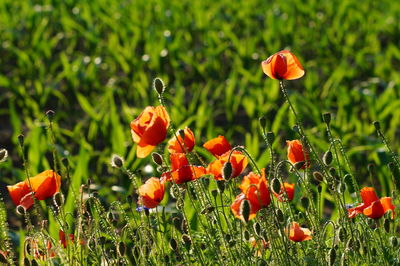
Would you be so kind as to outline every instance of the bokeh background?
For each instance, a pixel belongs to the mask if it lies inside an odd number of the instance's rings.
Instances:
[[[361,183],[380,186],[384,193],[388,192],[386,184],[390,177],[386,166],[390,158],[376,135],[372,121],[379,120],[392,148],[399,152],[400,118],[400,5],[397,1],[311,0],[266,1],[262,0],[230,1],[149,0],[129,1],[94,0],[90,1],[25,1],[1,0],[0,5],[0,146],[9,150],[10,159],[0,165],[1,194],[7,199],[6,185],[25,179],[17,136],[24,133],[30,170],[34,175],[52,166],[52,148],[45,112],[50,109],[55,111],[55,131],[59,156],[69,158],[74,183],[86,182],[89,177],[98,186],[99,194],[111,200],[129,195],[129,179],[111,167],[109,163],[112,154],[117,153],[125,158],[127,167],[134,171],[152,163],[149,158],[142,160],[135,157],[135,146],[131,140],[129,124],[147,105],[158,105],[157,95],[152,89],[152,80],[159,76],[167,83],[166,100],[171,118],[178,127],[189,126],[194,130],[199,147],[207,140],[223,133],[232,144],[245,145],[262,168],[268,163],[269,155],[259,133],[258,117],[267,117],[267,130],[275,133],[277,137],[273,148],[285,159],[285,140],[294,138],[294,119],[280,93],[277,81],[268,78],[262,73],[260,62],[281,49],[289,49],[296,54],[307,72],[302,79],[286,83],[290,95],[310,138],[321,154],[328,149],[321,113],[330,111],[333,115],[332,124],[334,136],[342,140],[349,155],[355,176]],[[367,163],[376,164],[376,174],[368,180]],[[148,174],[155,174],[147,166]]]

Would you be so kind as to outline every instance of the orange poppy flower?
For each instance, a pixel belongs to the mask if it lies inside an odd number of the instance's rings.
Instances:
[[[169,148],[168,146],[168,151],[171,153],[184,153],[191,152],[193,149],[195,145],[195,139],[194,134],[190,129],[186,127],[184,130],[184,137],[183,141],[181,136],[177,132],[177,137],[178,138],[174,137],[168,142]]]
[[[379,199],[376,193],[374,188],[370,187],[364,187],[360,192],[363,203],[353,208],[348,209],[348,214],[349,218],[353,218],[358,214],[362,213],[370,218],[374,219],[378,219],[382,217],[385,213],[391,210],[392,212],[392,218],[394,218],[395,212],[395,207],[392,203],[392,199],[389,197],[384,197]]]
[[[67,247],[67,243],[66,238],[64,231],[60,229],[59,232],[59,237],[61,245],[65,248]],[[69,234],[69,240],[73,243],[75,239],[74,234]]]
[[[34,197],[38,200],[44,200],[53,196],[59,191],[61,184],[61,176],[51,170],[47,170],[39,174],[34,177],[30,177],[30,178],[11,186],[7,186],[8,190],[13,201],[15,205],[22,205],[26,210],[30,208],[34,203],[31,191],[34,193]]]
[[[305,72],[302,66],[296,56],[287,50],[283,50],[271,56],[266,60],[262,61],[262,68],[264,73],[273,79],[284,80],[282,79],[288,80],[292,80],[300,78],[304,75]]]
[[[151,106],[147,106],[143,111],[137,118],[130,123],[132,137],[134,142],[137,143],[137,158],[143,158],[149,155],[156,145],[160,143],[165,140],[170,121],[169,115],[163,106],[159,106],[155,107]]]
[[[277,193],[273,192],[274,196],[281,202],[282,202],[286,199],[285,192],[286,192],[288,200],[291,201],[293,200],[294,196],[295,188],[295,184],[292,184],[284,182],[285,183],[281,185],[281,189],[279,193]]]
[[[187,159],[185,154],[181,153],[174,153],[170,155],[171,165],[171,171],[167,172],[162,175],[167,181],[172,181],[176,183],[176,184],[180,184],[194,180],[199,178],[207,173],[205,168],[201,166],[196,166],[190,165]]]
[[[293,241],[298,242],[304,241],[312,239],[311,232],[309,229],[300,227],[298,223],[296,222],[292,222],[292,224],[290,228],[289,239]]]
[[[230,162],[232,165],[232,171],[231,178],[236,177],[242,173],[246,167],[248,163],[247,157],[242,154],[242,153],[238,151],[233,151],[231,155],[231,146],[228,142],[222,135],[218,137],[213,139],[207,142],[203,145],[208,151],[214,155],[217,159],[209,164],[207,168],[207,173],[212,174],[216,180],[223,180],[222,171],[223,171],[223,167],[228,160],[230,155]]]
[[[139,187],[138,192],[140,199],[141,204],[142,204],[147,208],[154,208],[159,205],[162,200],[164,196],[165,188],[165,184],[162,180],[158,179],[160,178],[152,177]]]
[[[51,241],[47,240],[45,240],[45,248],[39,247],[39,241],[35,239],[31,238],[28,239],[30,245],[31,245],[35,259],[45,260],[48,258],[52,258],[56,256],[56,254],[52,247]]]
[[[287,152],[288,160],[293,164],[295,164],[299,162],[305,162],[304,166],[300,169],[305,169],[306,167],[310,167],[310,158],[308,152],[305,150],[303,150],[303,146],[299,140],[293,140],[291,141],[286,141],[286,143],[288,147]]]
[[[245,194],[242,193],[238,195],[235,200],[232,204],[231,206],[231,210],[235,216],[235,217],[240,219],[243,221],[245,221],[241,212],[240,208],[243,200],[247,198],[246,197]],[[260,209],[261,208],[260,205],[257,205],[253,204],[249,199],[250,207],[250,211],[249,220],[255,218],[257,213]]]
[[[265,175],[265,169],[261,170],[262,175],[260,176],[252,172],[245,176],[242,181],[241,185],[239,187],[242,192],[251,203],[252,205],[262,207],[266,207],[270,204],[271,200],[267,181]]]

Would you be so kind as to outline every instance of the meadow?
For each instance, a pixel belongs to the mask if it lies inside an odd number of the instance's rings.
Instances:
[[[347,210],[361,202],[360,189],[373,186],[380,197],[389,196],[397,207],[398,200],[400,113],[400,27],[400,5],[393,1],[316,1],[312,0],[268,1],[174,1],[20,1],[2,0],[0,5],[0,148],[8,151],[0,165],[0,260],[7,264],[166,264],[301,264],[310,265],[399,264],[399,224],[397,216],[390,211],[382,217],[372,219],[362,214],[350,219]],[[206,167],[223,154],[216,155],[202,145],[222,134],[232,149],[244,155],[248,163],[239,176],[218,181],[209,173],[195,180],[175,181],[172,173],[160,205],[156,208],[145,209],[138,188],[152,177],[159,178],[173,169],[169,139],[186,136],[180,129],[192,129],[196,141],[192,152],[181,146],[190,166]],[[131,123],[149,106],[164,106],[170,120],[165,138],[154,150],[158,155],[137,156],[138,146],[133,140]],[[34,205],[27,211],[16,208],[6,187],[51,169],[62,176],[56,192],[42,200],[37,191]],[[296,54],[306,74],[298,79],[281,83],[264,74],[260,63],[284,48]],[[253,218],[252,205],[241,201],[237,219],[230,208],[250,172],[261,177],[265,167],[269,202]],[[311,157],[299,164],[288,161],[286,140],[299,139]],[[290,240],[289,228],[296,220],[302,227],[311,229],[312,239],[298,242]],[[280,201],[273,195],[285,181],[296,185],[293,199]],[[220,173],[223,177],[230,176],[228,167],[221,165]],[[157,76],[165,84],[153,83]]]

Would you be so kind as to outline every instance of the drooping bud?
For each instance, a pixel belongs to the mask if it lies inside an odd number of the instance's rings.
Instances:
[[[158,165],[161,166],[163,165],[163,157],[158,153],[156,152],[154,152],[151,154],[153,162]]]
[[[225,181],[223,180],[218,180],[217,183],[217,185],[219,193],[223,193],[225,189]]]
[[[266,136],[268,143],[269,146],[273,146],[272,145],[275,139],[275,134],[272,132],[268,132],[267,131]]]
[[[18,140],[19,144],[21,147],[24,146],[24,136],[25,135],[21,134],[18,136]]]
[[[255,224],[254,222],[253,228],[255,232],[258,236],[261,236],[261,226],[257,221]]]
[[[305,164],[305,161],[301,161],[297,162],[294,164],[294,168],[298,170],[302,169]]]
[[[306,209],[308,209],[309,205],[309,200],[308,198],[303,196],[302,198],[301,196],[301,200],[302,206]]]
[[[231,178],[232,172],[233,170],[232,165],[229,161],[225,163],[223,169],[223,177],[225,180],[229,180]]]
[[[313,171],[313,176],[315,180],[319,182],[323,182],[323,174],[317,171],[315,171],[314,173]]]
[[[159,78],[157,78],[159,77],[155,78],[153,82],[153,85],[154,91],[155,89],[157,93],[161,95],[165,90],[165,85],[163,81]]]
[[[329,250],[328,257],[329,255],[328,260],[328,265],[334,265],[335,259],[336,261],[336,250],[333,248],[332,248]]]
[[[323,156],[323,161],[326,166],[329,166],[332,162],[333,159],[332,152],[329,150],[325,152]]]
[[[211,191],[211,193],[214,199],[218,196],[218,190],[214,189]]]
[[[8,157],[8,151],[5,149],[1,149],[0,152],[0,163],[6,161],[7,157]]]
[[[393,236],[389,238],[391,244],[395,249],[397,247],[399,243],[398,242],[398,238],[394,236]]]
[[[172,237],[169,243],[171,249],[175,251],[176,249],[177,251],[178,246],[177,241],[173,238]]]
[[[48,118],[50,122],[52,122],[55,114],[56,113],[52,110],[48,110],[46,113],[46,115]]]
[[[388,219],[384,219],[384,228],[387,233],[391,232],[390,231],[390,220]]]
[[[247,241],[251,240],[250,239],[250,235],[249,231],[245,230],[243,233],[244,239]]]
[[[273,192],[276,192],[274,193],[279,194],[281,189],[281,185],[280,181],[276,178],[275,177],[272,181],[272,188]]]
[[[121,168],[123,166],[124,162],[123,158],[118,155],[114,154],[111,159],[111,166],[115,168]]]
[[[285,221],[284,215],[282,211],[283,210],[277,209],[276,212],[276,218],[278,222],[278,223],[283,224]]]
[[[242,216],[244,221],[247,223],[249,220],[250,212],[251,208],[250,203],[247,199],[244,199],[241,203],[240,208],[240,212]]]
[[[327,112],[323,114],[322,117],[324,122],[329,126],[329,125],[331,121],[331,113]]]
[[[347,235],[346,229],[344,227],[340,227],[338,233],[338,238],[340,242],[344,242],[346,238],[346,233]]]
[[[59,208],[64,205],[65,200],[64,195],[60,192],[56,192],[58,193],[55,193],[53,197],[53,201],[56,207]]]
[[[262,128],[263,132],[266,126],[266,118],[263,116],[259,118],[259,122],[260,126]]]
[[[381,129],[380,122],[378,121],[374,121],[373,124],[376,130],[380,130]]]

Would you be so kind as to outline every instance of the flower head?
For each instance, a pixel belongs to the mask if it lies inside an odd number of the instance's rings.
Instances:
[[[137,157],[142,158],[148,156],[155,147],[155,146],[165,140],[170,121],[169,115],[163,106],[159,106],[155,107],[151,106],[147,106],[143,111],[137,118],[130,123],[132,137],[134,142],[138,144],[137,147]]]
[[[294,140],[290,141],[286,141],[287,147],[287,152],[288,160],[293,164],[295,164],[301,162],[305,162],[301,169],[305,169],[305,168],[310,166],[310,159],[309,155],[307,151],[303,149],[303,147],[302,143],[298,140]]]
[[[305,72],[302,66],[296,56],[287,50],[283,50],[271,56],[266,60],[262,61],[262,68],[264,73],[273,79],[284,80],[282,79],[288,80],[292,80],[300,78],[304,75]]]
[[[268,184],[265,175],[265,169],[261,169],[261,176],[256,174],[252,172],[245,176],[242,181],[241,185],[239,187],[242,192],[251,203],[251,204],[260,208],[262,207],[266,207],[271,203],[270,193],[268,189]]]
[[[195,139],[194,134],[187,126],[183,131],[184,134],[184,138],[178,134],[177,133],[177,137],[173,137],[168,143],[169,146],[168,149],[170,153],[184,153],[191,152],[193,149],[195,145]]]
[[[159,205],[162,200],[164,196],[165,188],[164,180],[159,180],[161,179],[154,177],[152,177],[149,179],[143,184],[139,187],[138,192],[138,193],[140,197],[139,201],[147,208],[154,208]]]
[[[289,233],[289,239],[293,241],[298,242],[304,241],[312,239],[311,232],[309,229],[300,227],[298,223],[296,222],[292,222],[292,225],[290,226]]]
[[[183,153],[173,153],[170,155],[171,165],[171,171],[165,172],[162,176],[168,181],[172,181],[177,184],[181,184],[187,182],[192,181],[201,177],[202,176],[207,174],[206,170],[203,166],[198,166],[190,165],[185,154]]]
[[[281,189],[279,193],[277,193],[273,192],[274,196],[281,202],[283,202],[286,198],[286,194],[289,201],[292,201],[294,197],[295,188],[295,184],[286,183],[286,182],[281,185]]]

